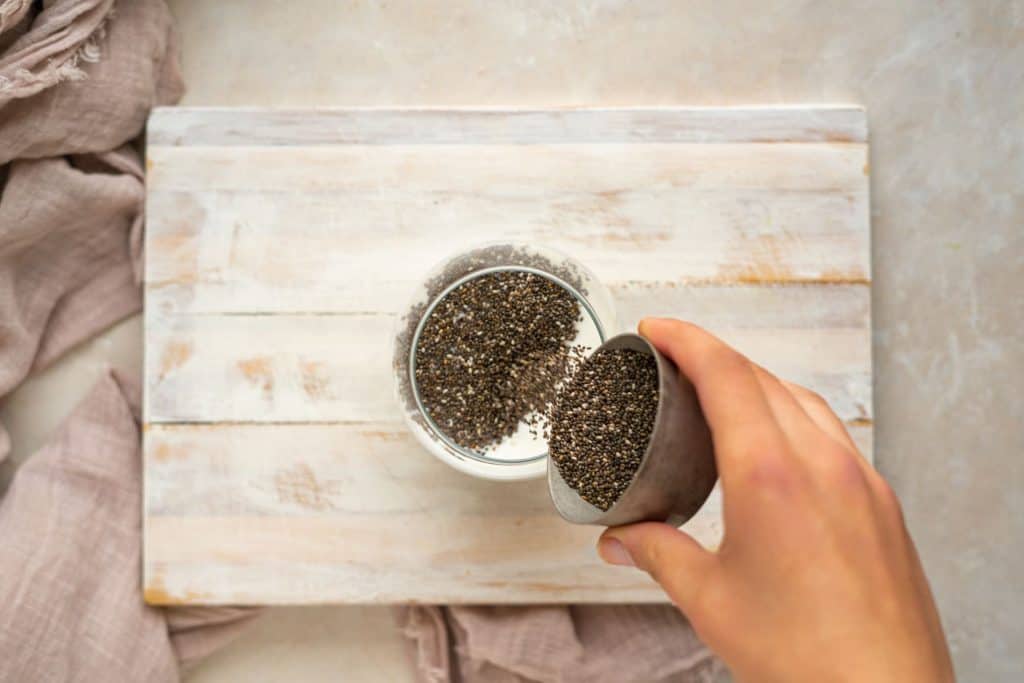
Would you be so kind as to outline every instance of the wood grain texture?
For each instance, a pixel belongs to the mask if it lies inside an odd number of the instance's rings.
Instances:
[[[531,110],[488,109],[400,109],[360,108],[305,110],[250,108],[157,108],[153,113],[148,132],[149,145],[167,146],[235,145],[239,146],[356,145],[410,145],[433,144],[469,145],[514,143],[523,144],[611,144],[657,142],[834,142],[867,143],[866,119],[862,107],[841,105],[828,107],[642,108]]]
[[[661,591],[643,576],[602,567],[592,547],[599,530],[565,525],[552,511],[543,482],[493,483],[464,477],[422,451],[403,428],[391,391],[390,346],[396,315],[420,275],[456,250],[496,239],[544,243],[584,261],[612,291],[624,327],[646,315],[673,315],[703,324],[767,367],[828,397],[868,457],[872,449],[868,163],[863,110],[848,107],[820,108],[569,110],[565,111],[157,109],[150,121],[148,142],[145,405],[145,596],[152,603],[480,602],[507,603],[662,601]],[[722,531],[717,493],[688,528],[706,544],[716,544]]]
[[[444,259],[456,248],[496,237],[541,243],[576,256],[606,282],[749,283],[865,283],[869,277],[867,215],[866,145],[810,144],[490,145],[486,154],[472,146],[404,146],[361,148],[357,146],[256,148],[220,147],[149,148],[148,241],[163,257],[148,264],[148,287],[179,292],[173,310],[255,312],[397,310],[409,294],[408,270]],[[345,233],[345,249],[338,249],[338,232]]]

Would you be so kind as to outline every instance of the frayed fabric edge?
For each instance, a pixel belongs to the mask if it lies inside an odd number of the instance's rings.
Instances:
[[[0,75],[0,100],[27,97],[66,81],[80,81],[86,79],[87,75],[79,63],[98,63],[102,57],[101,45],[106,36],[109,23],[116,15],[116,8],[112,7],[86,39],[68,55],[61,59],[50,59],[38,73],[26,68],[17,69],[10,76]]]

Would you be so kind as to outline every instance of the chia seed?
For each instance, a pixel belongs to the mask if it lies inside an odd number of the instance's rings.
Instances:
[[[627,488],[640,465],[653,430],[658,404],[658,373],[656,360],[652,356],[627,349],[606,349],[597,352],[579,365],[560,389],[551,414],[549,452],[566,484],[575,490],[583,499],[602,510],[608,510]]]
[[[582,349],[571,346],[583,317],[575,297],[559,285],[539,275],[520,271],[489,273],[461,284],[438,303],[425,323],[417,343],[415,377],[422,405],[436,425],[450,438],[464,447],[485,452],[513,434],[524,420],[534,435],[547,434],[547,415],[551,410],[559,383],[568,375],[575,360],[582,355]]]
[[[530,249],[514,244],[493,244],[469,250],[445,264],[444,268],[424,283],[421,301],[411,306],[399,322],[394,348],[393,365],[398,382],[399,397],[406,412],[415,421],[426,427],[426,422],[418,410],[411,388],[408,363],[414,332],[429,303],[455,281],[478,270],[496,266],[527,266],[552,274],[568,283],[584,296],[588,294],[582,274],[570,263],[552,261]],[[532,419],[528,417],[534,430],[546,431],[545,421]],[[576,355],[581,357],[581,353],[577,351]]]

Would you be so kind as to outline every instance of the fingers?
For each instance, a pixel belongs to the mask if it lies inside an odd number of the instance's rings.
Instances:
[[[608,529],[602,535],[597,548],[603,560],[611,564],[635,566],[649,573],[663,588],[676,605],[685,613],[693,611],[698,593],[717,563],[716,555],[706,550],[689,535],[664,523],[648,522]]]
[[[784,380],[779,379],[780,383],[794,398],[800,404],[801,408],[820,430],[836,443],[843,447],[855,462],[867,480],[873,484],[882,478],[862,454],[850,435],[842,421],[835,413],[824,398],[803,386]]]
[[[831,490],[836,483],[836,477],[848,483],[861,479],[867,484],[877,476],[870,464],[863,458],[842,422],[823,398],[805,387],[778,378],[763,368],[755,364],[755,371],[764,388],[770,404],[786,435],[792,443],[800,445],[792,451],[811,468],[820,474],[829,473],[833,476],[825,476],[826,488]],[[843,464],[847,460],[853,463],[853,469],[859,471],[860,477],[854,476],[851,468]]]
[[[861,470],[869,475],[870,466],[862,457],[842,422],[820,396],[801,386],[779,379],[701,328],[678,320],[649,318],[640,322],[640,332],[675,363],[680,370],[694,385],[713,435],[717,460],[724,487],[728,487],[733,475],[770,455],[787,458],[794,454],[803,454],[821,464],[815,454],[830,450],[837,445],[857,458]]]
[[[755,376],[758,380],[767,399],[774,416],[778,420],[783,432],[792,443],[805,444],[813,444],[824,436],[820,427],[813,421],[793,394],[780,379],[757,364],[752,363]]]
[[[724,484],[738,467],[766,451],[779,451],[785,448],[785,441],[750,361],[713,335],[694,325],[677,320],[650,318],[641,321],[639,332],[673,361],[685,377],[693,384],[713,436],[718,467]]]
[[[841,444],[849,448],[855,453],[860,453],[842,422],[823,398],[817,394],[804,387],[780,378],[781,383],[794,398],[809,417],[824,432]]]

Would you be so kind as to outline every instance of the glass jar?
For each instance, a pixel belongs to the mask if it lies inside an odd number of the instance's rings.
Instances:
[[[431,453],[447,464],[470,475],[493,480],[516,480],[545,476],[547,460],[547,445],[540,433],[521,421],[515,433],[489,448],[477,450],[458,444],[435,423],[421,399],[416,380],[416,352],[424,326],[437,305],[454,290],[477,278],[500,272],[527,272],[547,279],[567,291],[578,303],[582,318],[572,345],[582,346],[587,354],[618,331],[614,305],[608,291],[590,271],[580,263],[557,251],[539,246],[505,242],[481,245],[458,253],[434,267],[416,287],[408,305],[398,318],[394,337],[393,368],[396,395],[406,424],[419,442]]]

